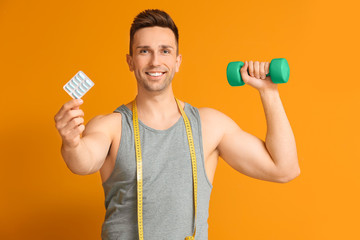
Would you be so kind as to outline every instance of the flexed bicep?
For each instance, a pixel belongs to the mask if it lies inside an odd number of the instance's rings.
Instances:
[[[217,124],[222,127],[222,135],[217,147],[220,157],[233,168],[237,171],[250,177],[263,180],[276,182],[280,182],[282,177],[280,172],[275,164],[266,148],[264,141],[244,131],[229,117],[223,114],[218,114],[217,119]]]

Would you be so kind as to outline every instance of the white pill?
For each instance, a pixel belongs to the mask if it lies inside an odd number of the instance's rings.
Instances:
[[[78,89],[83,95],[85,92],[86,92],[80,85]]]
[[[66,85],[65,88],[70,92],[71,92],[71,88],[70,90],[69,85]]]
[[[86,86],[85,88],[84,85],[85,84],[81,84],[79,87],[82,91],[86,92],[87,90]]]
[[[72,81],[70,81],[69,84],[70,87],[74,89],[76,86],[77,85],[73,85]]]
[[[81,85],[82,88],[88,90],[89,88],[85,83],[84,81]]]
[[[86,78],[85,74],[80,71],[78,74],[79,77],[83,79],[81,80],[85,80]]]
[[[75,89],[70,85],[70,81],[68,84],[65,85],[70,89]]]
[[[77,91],[79,90],[75,90],[75,93],[79,96],[81,97],[83,95],[79,92]]]
[[[85,82],[90,88],[92,85],[92,84],[89,80],[85,80]]]
[[[76,76],[74,77],[77,82],[80,83],[83,81],[77,76]]]
[[[77,87],[79,83],[74,79],[72,79],[71,82],[75,87]]]

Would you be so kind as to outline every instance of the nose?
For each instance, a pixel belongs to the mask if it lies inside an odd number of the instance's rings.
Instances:
[[[151,63],[152,66],[159,66],[160,64],[160,57],[157,53],[153,53],[155,54],[152,54]]]

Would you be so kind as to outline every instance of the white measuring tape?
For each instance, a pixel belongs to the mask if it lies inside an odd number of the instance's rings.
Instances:
[[[138,226],[139,240],[144,240],[143,231],[143,188],[142,179],[143,181],[142,174],[142,158],[140,137],[139,128],[137,109],[136,100],[134,100],[132,105],[133,113],[133,118],[134,134],[136,154],[137,166],[137,204],[138,222]],[[192,133],[191,126],[187,116],[181,106],[178,99],[175,98],[179,109],[181,113],[185,124],[191,157],[192,163],[193,180],[194,190],[194,205],[195,209],[194,216],[194,222],[195,226],[193,236],[189,236],[184,239],[186,240],[194,240],[196,231],[196,223],[197,201],[197,176],[196,161],[196,157],[193,138]]]

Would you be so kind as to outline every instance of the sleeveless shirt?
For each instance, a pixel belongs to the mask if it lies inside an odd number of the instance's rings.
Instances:
[[[165,130],[157,130],[147,126],[139,119],[139,125],[143,163],[143,218],[144,240],[181,240],[193,234],[194,226],[194,197],[191,159],[185,125],[182,116],[174,125]],[[137,208],[137,194],[136,161],[132,117],[132,111],[123,105],[114,111],[122,114],[122,127],[121,138],[114,169],[110,176],[103,184],[105,196],[105,204],[106,212],[101,235],[102,239],[111,240],[133,240],[138,239]],[[207,177],[205,170],[200,115],[197,109],[186,102],[184,110],[189,119],[193,135],[197,162],[198,187],[197,196],[196,240],[208,240],[208,219],[209,203],[212,185]]]

